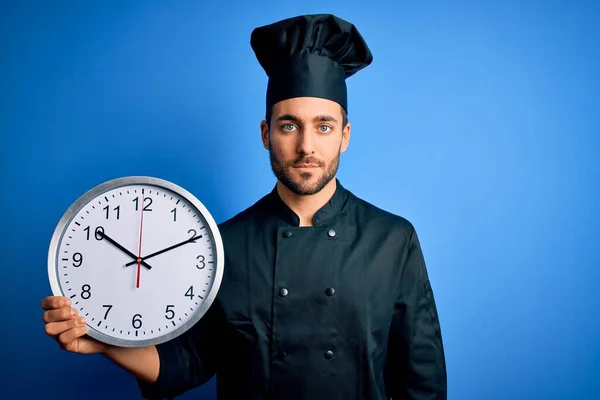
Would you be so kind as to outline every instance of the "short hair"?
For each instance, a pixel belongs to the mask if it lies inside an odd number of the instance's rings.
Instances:
[[[342,128],[343,130],[346,126],[348,122],[347,112],[346,112],[345,108],[340,105],[341,112],[342,116]],[[272,108],[268,108],[265,119],[268,127],[270,129],[271,120],[272,116]]]

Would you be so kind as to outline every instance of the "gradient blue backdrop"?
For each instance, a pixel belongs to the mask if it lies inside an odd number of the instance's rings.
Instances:
[[[600,6],[592,1],[396,2],[282,1],[159,2],[34,2],[3,0],[0,10],[1,255],[0,290],[2,297],[0,398],[79,399],[138,398],[135,380],[100,356],[79,356],[63,352],[44,334],[39,301],[50,293],[46,269],[47,248],[54,228],[65,209],[82,193],[105,180],[127,175],[153,175],[176,182],[198,195],[220,223],[248,206],[272,188],[274,180],[258,133],[263,114],[266,77],[248,45],[251,29],[299,13],[332,12],[356,24],[374,52],[374,64],[348,81],[350,117],[354,129],[350,148],[342,158],[339,177],[345,186],[374,204],[412,220],[420,234],[439,309],[446,348],[450,400],[600,399],[599,248],[600,116]],[[183,398],[214,398],[213,381]]]

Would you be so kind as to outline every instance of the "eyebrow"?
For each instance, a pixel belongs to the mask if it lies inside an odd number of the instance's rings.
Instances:
[[[294,115],[290,114],[283,114],[278,117],[277,116],[276,122],[285,121],[291,121],[299,123],[301,122],[300,118]],[[337,119],[332,116],[328,115],[320,115],[313,118],[313,122],[333,122],[337,123],[338,121]]]

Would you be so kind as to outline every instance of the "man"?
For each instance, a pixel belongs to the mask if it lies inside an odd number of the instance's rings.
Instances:
[[[261,124],[261,135],[278,182],[272,192],[241,213],[219,225],[224,244],[226,259],[222,284],[215,302],[199,323],[183,335],[164,344],[141,349],[126,349],[105,345],[84,336],[86,329],[62,298],[49,297],[44,300],[46,332],[57,339],[66,350],[81,353],[102,353],[137,377],[144,398],[171,398],[204,383],[216,374],[218,399],[446,399],[446,366],[437,312],[417,234],[410,222],[359,199],[341,185],[336,178],[340,154],[348,148],[352,126],[346,120],[348,110],[345,79],[372,62],[371,52],[354,26],[332,15],[305,15],[255,29],[250,40],[257,57],[269,77],[267,92],[267,117]]]

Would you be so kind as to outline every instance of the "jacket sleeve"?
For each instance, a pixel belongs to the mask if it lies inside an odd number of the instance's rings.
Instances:
[[[169,341],[156,346],[159,355],[160,363],[159,375],[157,381],[153,385],[137,380],[143,398],[151,400],[166,399],[171,399],[205,383],[212,378],[218,369],[218,352],[221,346],[219,338],[223,337],[220,333],[224,324],[222,314],[216,300],[204,316],[191,328],[183,334]]]
[[[433,294],[420,244],[416,232],[412,228],[406,252],[405,262],[401,272],[398,296],[395,305],[388,345],[388,359],[386,378],[388,394],[395,400],[447,400],[447,381],[445,357],[439,320]]]

